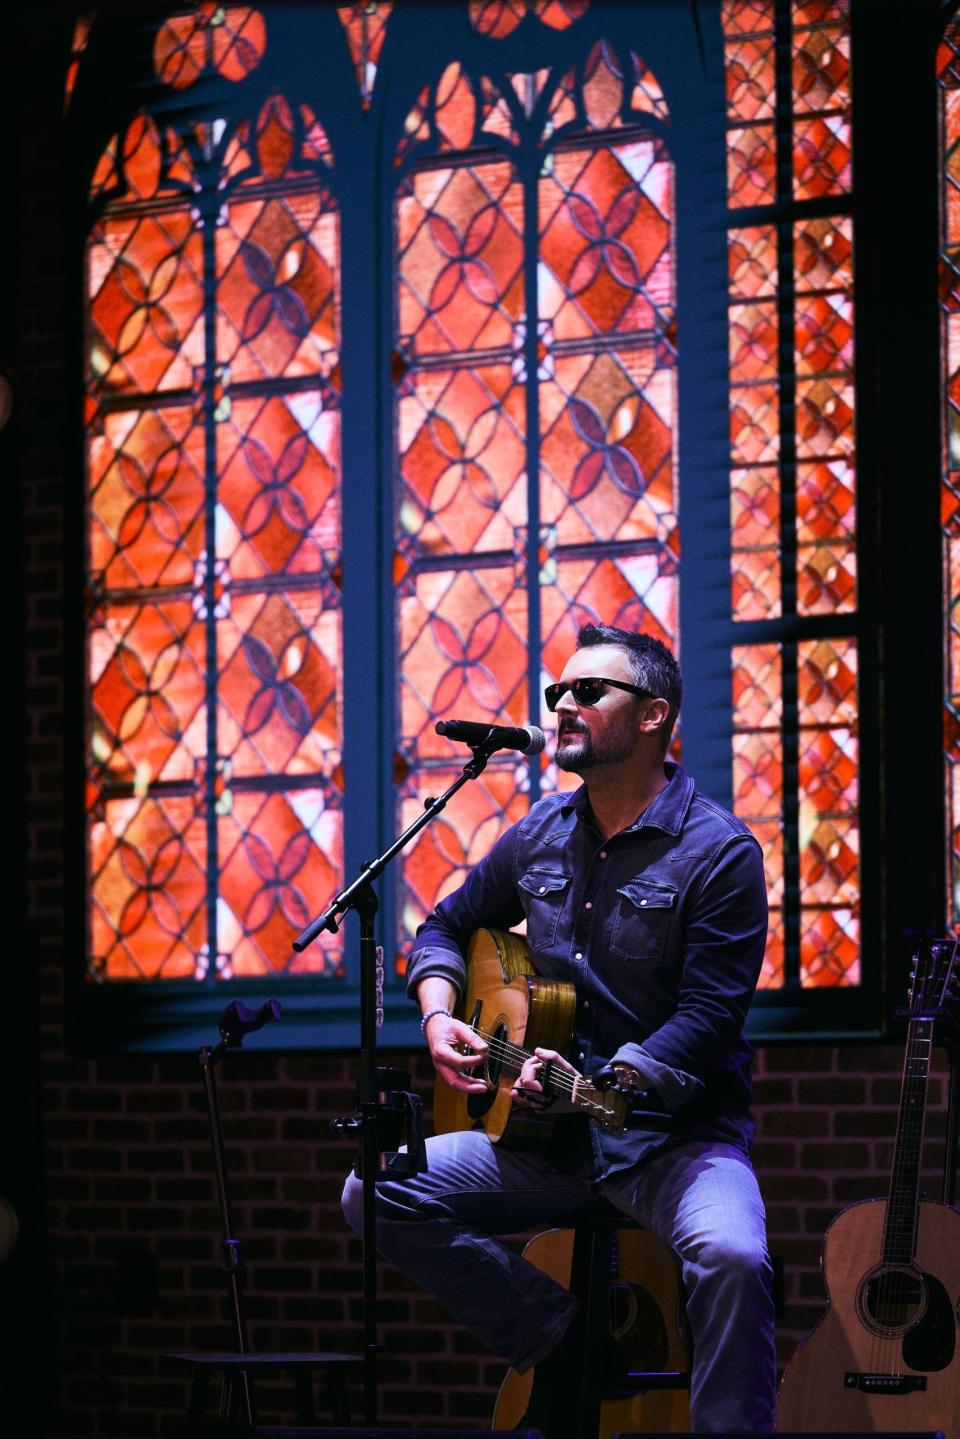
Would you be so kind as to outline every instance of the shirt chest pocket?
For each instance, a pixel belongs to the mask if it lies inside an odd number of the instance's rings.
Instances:
[[[554,870],[529,870],[520,879],[521,900],[526,915],[528,944],[534,952],[548,950],[556,940],[560,918],[570,881],[570,876]]]
[[[664,883],[638,879],[629,881],[618,888],[609,949],[619,957],[649,961],[660,960],[663,956],[670,923],[677,906],[678,890]]]

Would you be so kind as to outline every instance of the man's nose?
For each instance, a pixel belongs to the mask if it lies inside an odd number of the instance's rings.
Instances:
[[[558,713],[562,711],[571,712],[576,712],[578,708],[576,701],[573,696],[572,690],[568,688],[563,693],[557,703],[556,710]]]

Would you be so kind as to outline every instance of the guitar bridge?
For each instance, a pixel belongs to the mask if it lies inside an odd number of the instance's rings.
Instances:
[[[927,1384],[927,1376],[919,1374],[905,1374],[847,1371],[844,1376],[844,1388],[856,1389],[869,1394],[898,1395],[926,1390]]]

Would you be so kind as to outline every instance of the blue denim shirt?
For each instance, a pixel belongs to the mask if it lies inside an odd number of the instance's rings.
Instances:
[[[408,993],[426,976],[442,975],[463,991],[465,944],[480,927],[509,929],[525,918],[532,961],[540,974],[573,983],[578,997],[574,1061],[586,1074],[613,1060],[636,1066],[653,1091],[651,1104],[637,1110],[623,1136],[590,1127],[599,1173],[620,1171],[667,1144],[694,1138],[722,1139],[747,1149],[754,1130],[750,1112],[750,1049],[741,1032],[761,967],[767,928],[767,902],[760,846],[740,821],[698,791],[680,766],[666,763],[667,784],[632,826],[605,841],[593,821],[585,788],[544,798],[498,840],[457,891],[439,903],[420,928],[408,972]]]

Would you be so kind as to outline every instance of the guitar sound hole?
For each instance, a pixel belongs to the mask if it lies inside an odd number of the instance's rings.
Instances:
[[[927,1296],[922,1277],[916,1270],[905,1266],[881,1266],[870,1272],[861,1283],[857,1298],[858,1311],[865,1324],[878,1334],[893,1336],[900,1335],[913,1328],[922,1318],[927,1306]]]
[[[499,1084],[503,1063],[500,1051],[509,1034],[505,1020],[501,1019],[492,1027],[490,1051],[482,1065],[482,1077],[489,1086],[486,1092],[467,1095],[467,1114],[473,1120],[481,1120],[489,1113],[497,1099]]]

